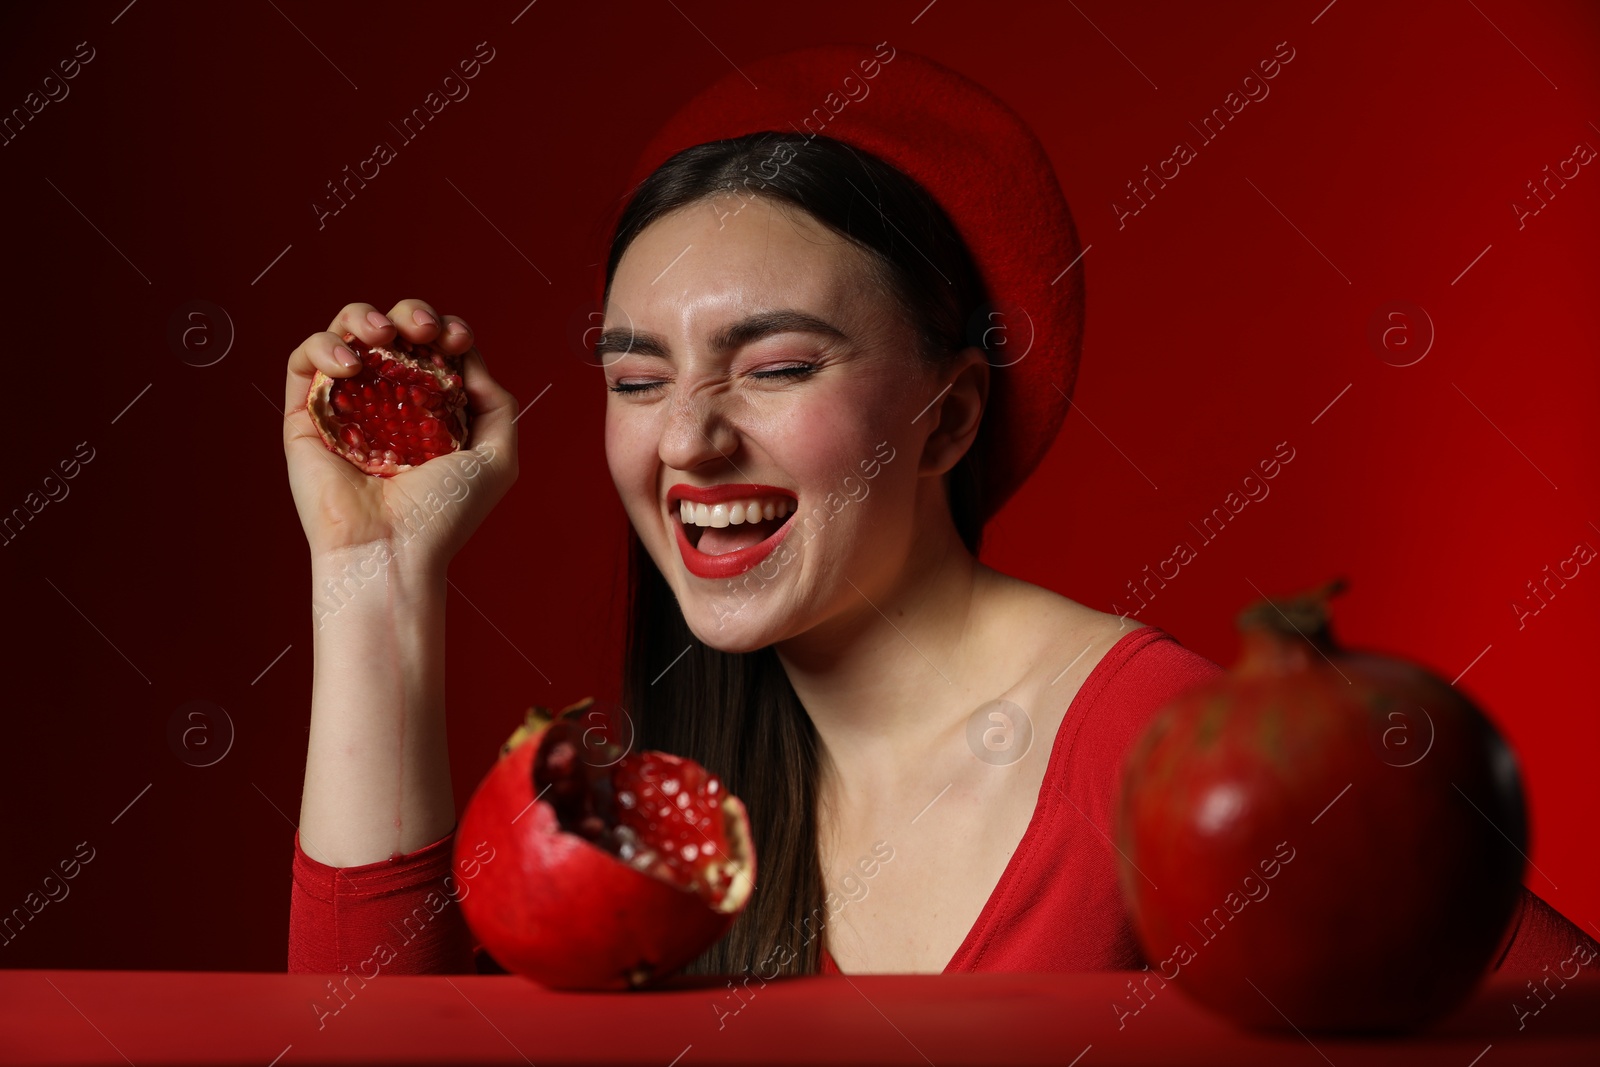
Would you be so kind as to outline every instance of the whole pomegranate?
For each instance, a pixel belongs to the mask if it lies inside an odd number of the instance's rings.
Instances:
[[[489,842],[496,860],[483,866],[461,904],[468,926],[494,960],[507,969],[558,989],[626,989],[661,979],[693,960],[725,934],[753,890],[754,856],[744,804],[723,790],[718,779],[690,760],[659,752],[629,753],[621,740],[625,726],[584,699],[552,717],[542,708],[531,709],[469,801],[456,835],[457,860],[465,865],[467,843]]]
[[[467,436],[467,402],[459,359],[446,355],[425,344],[413,344],[398,336],[387,345],[367,345],[348,332],[342,338],[361,361],[362,367],[353,377],[335,378],[318,371],[314,376],[307,398],[308,412],[325,446],[368,474],[388,477],[460,448]]]
[[[1501,943],[1520,892],[1528,828],[1514,755],[1485,716],[1452,686],[1404,660],[1339,649],[1329,631],[1327,602],[1345,583],[1339,580],[1289,601],[1265,601],[1241,612],[1242,658],[1230,674],[1187,691],[1161,711],[1128,754],[1116,820],[1121,885],[1149,967],[1205,1006],[1249,1027],[1331,1032],[1395,1032],[1436,1020],[1464,1000]]]

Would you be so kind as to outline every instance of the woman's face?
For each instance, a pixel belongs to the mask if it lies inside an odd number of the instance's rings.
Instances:
[[[917,417],[939,390],[893,300],[876,282],[867,254],[805,213],[765,198],[724,195],[691,204],[650,224],[628,247],[614,275],[600,348],[608,388],[606,447],[610,472],[636,532],[672,588],[694,634],[705,643],[725,651],[750,651],[804,632],[835,615],[868,607],[862,596],[891,583],[911,553],[919,487],[918,457],[935,417]],[[691,497],[686,524],[682,495]]]

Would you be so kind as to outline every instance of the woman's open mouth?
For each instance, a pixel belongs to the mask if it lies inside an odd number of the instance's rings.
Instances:
[[[786,536],[797,501],[786,493],[765,486],[720,486],[702,490],[680,485],[669,496],[669,505],[678,511],[675,517],[676,537],[686,568],[695,576],[712,579],[733,577],[757,565],[771,553]]]

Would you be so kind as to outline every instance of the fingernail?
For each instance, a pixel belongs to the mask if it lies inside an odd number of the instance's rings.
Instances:
[[[385,316],[375,311],[368,313],[367,318],[370,324],[375,328],[381,329],[391,325],[390,320]]]
[[[333,351],[333,355],[336,361],[341,365],[345,367],[353,367],[359,364],[358,358],[347,348],[342,345],[336,345]]]
[[[451,338],[462,337],[466,336],[468,333],[467,329],[459,323],[451,322],[446,329],[446,335]]]
[[[414,310],[413,315],[414,322],[419,326],[424,326],[437,325],[437,319],[430,313],[425,310],[419,308]]]

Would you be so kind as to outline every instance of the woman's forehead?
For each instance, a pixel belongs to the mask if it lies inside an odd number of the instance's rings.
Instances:
[[[724,194],[682,207],[648,225],[631,243],[619,263],[611,289],[606,318],[607,328],[631,318],[638,328],[695,335],[720,329],[724,322],[764,309],[793,308],[831,319],[859,317],[880,297],[867,252],[796,207],[775,205],[773,199]]]

